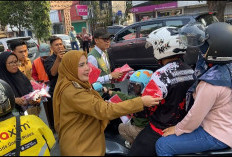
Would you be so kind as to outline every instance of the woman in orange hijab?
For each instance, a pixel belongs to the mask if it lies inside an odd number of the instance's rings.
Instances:
[[[65,156],[71,155],[74,156],[101,156],[105,154],[105,141],[104,130],[110,120],[117,118],[121,116],[141,111],[143,110],[144,106],[148,107],[159,104],[159,100],[163,98],[153,98],[149,96],[140,97],[115,104],[113,103],[105,102],[98,93],[92,87],[88,80],[90,69],[87,62],[87,55],[84,51],[71,50],[64,55],[58,70],[59,75],[55,89],[53,99],[53,103],[55,127],[59,137],[59,142],[61,154]]]

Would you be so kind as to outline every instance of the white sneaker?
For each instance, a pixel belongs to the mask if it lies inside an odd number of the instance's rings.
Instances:
[[[126,139],[125,144],[125,145],[127,148],[131,148],[131,146],[130,141],[129,143]]]

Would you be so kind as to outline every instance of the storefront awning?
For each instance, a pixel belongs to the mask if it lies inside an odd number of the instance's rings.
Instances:
[[[147,12],[151,12],[155,10],[169,9],[176,8],[177,8],[177,1],[175,2],[166,3],[162,4],[154,5],[147,6],[135,7],[130,10],[130,12],[134,13]]]

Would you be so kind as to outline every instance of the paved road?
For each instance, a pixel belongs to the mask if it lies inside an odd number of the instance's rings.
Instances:
[[[56,143],[54,147],[51,151],[51,156],[60,156],[60,154],[58,142],[57,134],[56,133],[54,134],[56,141]],[[48,126],[48,123],[45,111],[43,105],[41,107],[41,112],[39,116]]]
[[[56,143],[54,147],[51,151],[51,156],[60,156],[60,153],[58,141],[57,134],[55,133],[54,135],[56,139]],[[125,82],[117,83],[115,84],[117,88],[120,88],[122,92],[127,94],[128,80],[123,81]],[[42,107],[41,105],[42,109],[41,107],[41,112],[39,117],[48,125],[48,123],[45,112],[43,105]]]

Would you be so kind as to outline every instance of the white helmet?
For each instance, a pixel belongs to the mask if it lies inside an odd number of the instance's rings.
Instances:
[[[183,54],[187,53],[186,52],[186,48],[187,48],[184,44],[180,43],[178,31],[176,27],[162,27],[150,33],[146,39],[145,49],[153,45],[154,57],[158,60],[170,57],[171,56]]]

